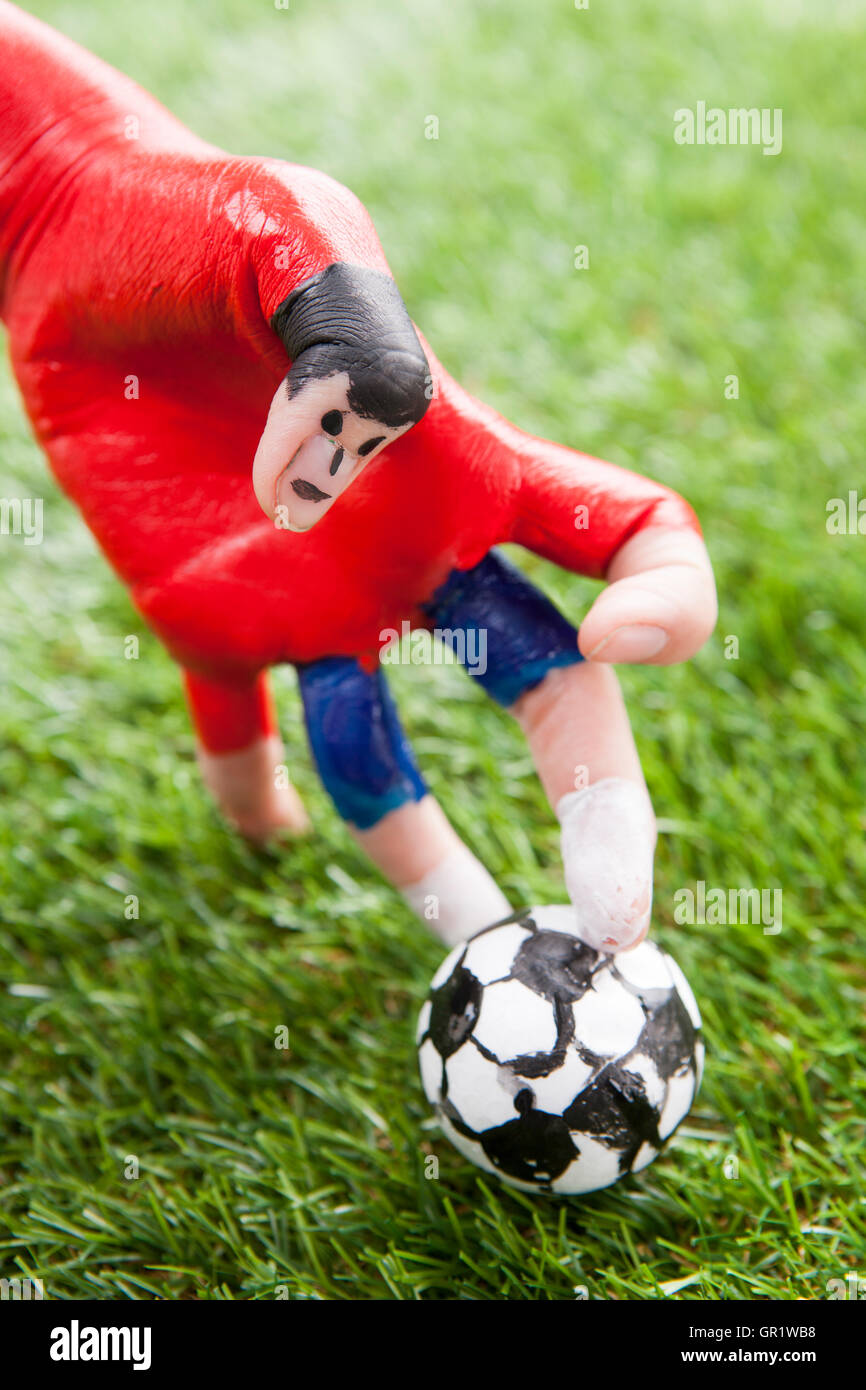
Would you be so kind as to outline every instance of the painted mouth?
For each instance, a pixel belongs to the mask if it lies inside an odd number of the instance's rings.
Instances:
[[[296,478],[291,480],[291,486],[296,495],[304,501],[319,502],[326,500],[331,500],[331,495],[323,491],[310,481]]]

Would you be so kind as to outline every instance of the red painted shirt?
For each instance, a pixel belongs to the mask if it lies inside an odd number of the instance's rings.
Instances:
[[[290,365],[268,319],[293,288],[337,260],[388,270],[371,220],[355,196],[323,174],[275,160],[231,157],[195,137],[136,85],[45,26],[0,0],[0,297],[15,371],[33,427],[64,490],[72,497],[145,618],[184,666],[217,679],[251,676],[269,664],[344,653],[375,659],[382,629],[426,621],[417,609],[453,568],[470,567],[498,542],[514,541],[570,570],[601,576],[622,542],[647,524],[698,526],[690,507],[676,494],[641,476],[523,433],[463,392],[429,353],[435,396],[422,421],[374,460],[308,535],[279,530],[259,509],[251,484],[252,461],[273,392]]]

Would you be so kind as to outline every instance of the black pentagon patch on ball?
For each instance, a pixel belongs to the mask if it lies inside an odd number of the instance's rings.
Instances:
[[[430,994],[431,1010],[428,1033],[437,1050],[443,1058],[447,1058],[459,1049],[470,1035],[478,1017],[483,989],[479,980],[460,962],[442,985]]]
[[[485,1154],[493,1164],[505,1174],[528,1183],[547,1184],[561,1174],[578,1155],[567,1126],[562,1117],[525,1107],[524,1112],[517,1118],[483,1132],[480,1139]]]
[[[593,1083],[580,1093],[564,1112],[563,1117],[570,1129],[584,1133],[608,1147],[623,1150],[620,1166],[623,1170],[629,1166],[645,1141],[657,1149],[663,1145],[658,1133],[659,1111],[648,1099],[642,1077],[637,1074],[629,1072],[622,1063],[609,1065]]]
[[[643,1052],[652,1059],[661,1077],[667,1080],[684,1066],[694,1064],[696,1031],[685,1005],[677,992],[673,989],[663,1003],[649,1011],[647,1023],[638,1042],[636,1050]]]
[[[593,972],[599,967],[599,954],[584,942],[569,934],[541,929],[520,945],[511,970],[511,977],[550,1001],[574,1001],[582,997],[591,984]]]

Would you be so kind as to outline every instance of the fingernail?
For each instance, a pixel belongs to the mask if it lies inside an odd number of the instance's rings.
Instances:
[[[324,436],[316,435],[307,438],[299,447],[277,480],[275,488],[275,505],[284,509],[286,514],[281,518],[283,528],[295,532],[304,532],[310,529],[318,518],[317,506],[329,503],[335,492],[340,490],[331,480],[333,476],[330,472],[336,453],[334,444]]]
[[[668,633],[658,626],[634,624],[617,628],[598,644],[589,654],[589,659],[594,659],[603,653],[606,660],[612,662],[632,663],[646,660],[659,653],[668,641]]]

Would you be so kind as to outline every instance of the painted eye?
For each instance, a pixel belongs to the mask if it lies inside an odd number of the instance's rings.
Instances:
[[[378,436],[369,439],[359,446],[357,452],[359,456],[366,456],[371,452],[379,445],[385,441],[386,436]]]
[[[343,447],[338,447],[334,454],[330,465],[329,472],[330,476],[334,476],[337,472],[344,457],[344,451]]]
[[[331,410],[321,417],[320,423],[324,432],[330,435],[335,436],[339,434],[343,425],[343,417],[341,412],[337,410]]]

